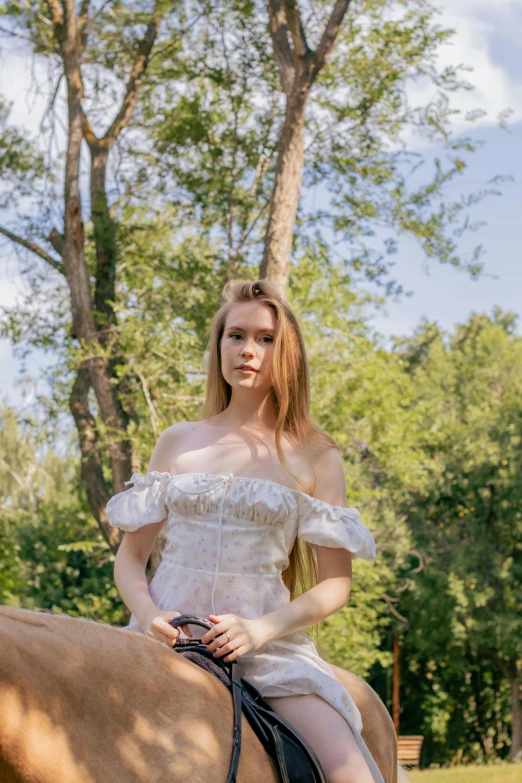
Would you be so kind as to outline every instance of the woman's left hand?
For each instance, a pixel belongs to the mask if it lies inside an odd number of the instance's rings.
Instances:
[[[202,643],[206,644],[209,651],[214,651],[214,657],[227,656],[223,659],[227,662],[233,661],[245,654],[259,649],[268,639],[267,632],[262,618],[246,619],[233,614],[215,615],[210,614],[209,619],[216,624],[213,628],[207,631],[201,639]]]

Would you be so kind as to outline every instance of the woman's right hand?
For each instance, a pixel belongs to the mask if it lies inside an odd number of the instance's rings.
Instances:
[[[172,648],[174,647],[180,632],[180,627],[190,638],[193,635],[188,625],[184,625],[177,628],[172,627],[168,621],[181,616],[181,611],[161,610],[157,607],[148,617],[144,624],[143,629],[147,636],[154,638]]]

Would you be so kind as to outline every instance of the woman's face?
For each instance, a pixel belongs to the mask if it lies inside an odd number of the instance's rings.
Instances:
[[[272,308],[256,301],[236,303],[228,313],[221,343],[222,374],[231,387],[265,390],[272,386],[272,365],[273,343],[276,321]],[[243,364],[253,367],[251,371],[243,371],[238,368]]]

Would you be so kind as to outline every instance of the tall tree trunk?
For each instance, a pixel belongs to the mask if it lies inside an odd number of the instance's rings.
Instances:
[[[70,292],[74,328],[77,338],[83,341],[89,353],[85,363],[107,433],[111,441],[108,447],[114,492],[123,491],[125,481],[132,473],[134,462],[131,443],[125,436],[129,419],[119,401],[116,387],[112,381],[114,360],[110,361],[104,354],[116,322],[112,302],[115,298],[116,252],[116,227],[110,215],[106,190],[106,171],[109,152],[134,111],[142,81],[165,9],[160,3],[156,4],[143,38],[137,47],[137,52],[120,109],[102,140],[96,138],[83,110],[83,86],[80,67],[85,42],[82,25],[87,21],[76,16],[73,0],[64,0],[62,8],[56,0],[49,0],[57,39],[60,46],[67,84],[69,126],[66,163],[64,236],[60,246]],[[91,153],[91,205],[96,247],[96,282],[93,311],[90,282],[84,254],[84,236],[79,179],[81,146],[83,138],[87,140]],[[84,425],[89,415],[85,395],[73,389],[71,409],[77,423],[81,449],[89,448]],[[87,480],[86,489],[90,504],[106,538],[112,542],[113,535],[108,528],[105,513],[93,493],[94,486],[100,488],[101,473],[96,469],[94,475]],[[89,458],[84,465],[84,471],[96,466]]]
[[[90,178],[91,213],[94,230],[94,239],[96,254],[96,286],[94,299],[95,315],[98,321],[98,329],[100,341],[104,346],[108,345],[111,328],[117,323],[112,303],[115,299],[116,261],[116,241],[117,231],[115,223],[110,214],[106,190],[106,173],[110,146],[102,141],[89,144],[91,157]]]
[[[509,681],[511,692],[512,722],[512,734],[509,760],[514,761],[522,756],[522,708],[521,701],[520,678],[517,663],[514,659],[509,665]]]
[[[269,279],[277,284],[282,294],[286,298],[291,261],[294,229],[302,182],[304,113],[308,91],[305,84],[302,90],[294,92],[287,102],[284,125],[280,138],[278,148],[275,180],[265,240],[263,260],[260,269],[260,277]]]
[[[136,47],[136,56],[127,82],[124,96],[116,116],[102,138],[96,136],[84,112],[83,115],[83,135],[89,147],[91,158],[90,184],[91,204],[91,215],[94,227],[94,237],[96,253],[96,283],[94,295],[94,314],[99,344],[105,349],[111,341],[117,321],[113,306],[116,296],[115,290],[117,247],[117,227],[110,213],[106,187],[106,177],[109,154],[119,136],[130,120],[137,104],[140,89],[159,30],[160,24],[168,6],[160,0],[156,0],[145,33]],[[110,450],[114,492],[124,490],[124,482],[138,466],[138,460],[130,440],[121,435],[127,431],[129,416],[122,406],[118,395],[119,387],[113,383],[110,387],[111,412],[102,406],[99,395],[103,389],[96,388],[93,383],[103,420],[109,432],[112,427],[117,440]],[[114,380],[114,367],[121,361],[117,353],[110,351],[111,358],[104,360],[106,377]]]
[[[350,0],[337,0],[323,32],[317,49],[313,50],[309,47],[297,0],[268,0],[269,27],[276,61],[279,69],[282,88],[287,97],[285,119],[279,142],[274,186],[265,239],[264,255],[260,267],[259,275],[276,283],[286,299],[291,262],[293,236],[302,180],[304,119],[306,106],[312,86],[330,54],[349,6]]]
[[[108,159],[111,143],[104,139],[98,141],[91,135],[88,140],[91,157],[90,179],[91,217],[94,229],[94,239],[96,255],[96,285],[94,295],[94,317],[96,322],[98,341],[106,349],[114,338],[117,321],[113,306],[116,296],[117,227],[110,213],[106,189],[106,176]],[[127,479],[134,472],[135,460],[131,441],[123,438],[119,444]],[[119,386],[113,385],[114,401],[122,431],[126,431],[129,421],[129,417],[121,404],[118,394]],[[109,376],[114,379],[115,375],[115,366],[121,362],[121,357],[112,350],[107,364]]]
[[[394,634],[393,641],[393,694],[392,715],[394,727],[397,735],[399,735],[400,707],[400,702],[399,698],[400,690],[400,673],[399,650],[399,643],[398,636]]]
[[[70,396],[70,409],[75,422],[79,438],[81,453],[81,475],[90,508],[106,540],[114,551],[119,545],[121,538],[120,531],[109,525],[105,509],[109,496],[108,488],[103,475],[101,454],[97,448],[96,421],[89,408],[89,393],[91,386],[87,367],[81,367],[77,373]]]
[[[130,474],[131,468],[126,440],[119,440],[126,427],[126,421],[122,418],[111,381],[108,361],[98,349],[100,343],[93,315],[89,278],[84,253],[84,232],[79,185],[79,167],[83,121],[81,107],[69,88],[69,129],[66,161],[63,259],[66,276],[70,291],[73,326],[76,337],[84,342],[90,354],[84,365],[88,370],[91,383],[109,436],[115,436],[116,440],[108,448],[115,491],[123,491],[124,482]]]
[[[108,448],[115,491],[124,490],[124,482],[130,472],[131,467],[125,446],[118,438],[125,429],[125,423],[120,417],[114,388],[111,383],[108,361],[99,349],[99,339],[93,314],[90,281],[84,253],[84,228],[81,207],[81,198],[79,180],[81,148],[84,133],[83,90],[80,68],[82,45],[77,26],[77,20],[72,0],[65,0],[63,17],[57,23],[57,36],[61,49],[67,86],[68,124],[64,197],[64,236],[62,246],[62,255],[65,272],[70,291],[73,326],[77,338],[84,342],[89,354],[85,362],[108,435],[116,438]]]

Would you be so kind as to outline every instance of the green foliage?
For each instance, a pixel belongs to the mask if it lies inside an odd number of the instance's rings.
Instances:
[[[84,106],[94,131],[101,135],[113,117],[146,24],[154,17],[159,21],[158,37],[131,122],[123,130],[109,160],[107,193],[117,236],[116,300],[114,304],[118,321],[107,349],[129,425],[125,435],[146,453],[161,427],[197,411],[202,396],[201,358],[210,316],[226,277],[257,277],[262,251],[285,105],[262,2],[234,2],[226,6],[140,2],[91,8],[85,23],[85,51],[81,68],[85,89]],[[311,256],[326,253],[328,272],[345,285],[350,272],[350,297],[362,279],[383,287],[384,295],[403,290],[399,282],[390,279],[390,260],[399,234],[409,233],[419,241],[428,256],[459,265],[454,232],[462,233],[467,224],[468,197],[448,205],[444,188],[462,174],[474,147],[468,139],[453,138],[446,96],[465,88],[456,69],[436,70],[436,52],[451,34],[437,24],[433,6],[423,0],[375,0],[351,5],[334,50],[312,91],[306,117],[303,195],[296,230],[296,260],[303,271]],[[40,400],[48,418],[67,408],[71,382],[85,354],[71,328],[67,285],[59,275],[35,262],[27,267],[28,299],[5,309],[0,335],[12,340],[23,353],[36,346],[53,353],[51,396]],[[45,174],[45,199],[35,185],[30,218],[17,221],[53,255],[48,239],[52,228],[62,231],[63,211],[49,189],[50,172],[63,181],[63,158],[55,143],[49,143],[61,104],[49,106],[49,138],[41,137],[46,150],[45,171],[35,158],[23,171]],[[58,80],[61,68],[48,5],[31,0],[24,5],[4,0],[0,5],[5,31],[29,40],[36,52],[58,65],[54,78]],[[408,152],[404,138],[422,134],[448,151],[448,162]],[[409,104],[407,84],[420,80],[437,90],[429,106]],[[317,45],[317,21],[326,19],[331,5],[319,1],[306,28],[312,45]],[[86,259],[94,274],[93,227],[86,208]],[[6,178],[15,195],[22,188],[11,165]],[[109,441],[99,420],[99,446],[106,454]],[[29,152],[16,146],[11,144],[16,158],[29,161]],[[465,267],[474,275],[481,268],[476,259]],[[320,209],[308,198],[320,188]],[[343,241],[338,273],[332,270]]]
[[[13,537],[12,532],[15,527],[11,519],[8,511],[4,510],[0,513],[0,603],[12,605],[17,603],[17,598],[23,591],[23,583],[21,575],[21,566],[19,554],[20,545]]]
[[[8,124],[8,119],[10,107],[0,97],[0,180],[2,184],[0,203],[3,208],[10,207],[17,204],[20,197],[30,195],[44,173],[43,158],[35,152],[31,144],[22,133]]]
[[[492,318],[475,314],[446,339],[432,324],[421,325],[412,339],[397,341],[397,353],[404,358],[406,372],[413,382],[421,415],[422,451],[437,467],[429,472],[430,482],[420,491],[413,493],[408,504],[408,522],[418,550],[422,553],[422,567],[414,578],[414,586],[401,596],[400,609],[410,623],[403,642],[405,689],[404,711],[407,726],[421,728],[429,736],[425,757],[449,760],[462,748],[466,760],[478,761],[505,754],[509,744],[510,705],[508,684],[522,658],[522,486],[519,479],[520,447],[522,436],[522,339],[514,333],[514,315],[496,310]]]
[[[353,296],[350,275],[328,265],[325,249],[310,248],[293,275],[290,298],[304,326],[312,377],[313,416],[339,443],[346,466],[349,505],[356,506],[376,536],[379,558],[373,566],[355,563],[353,593],[348,606],[324,622],[321,628],[321,652],[331,661],[368,676],[390,707],[390,682],[383,672],[390,665],[392,637],[398,633],[402,645],[401,733],[424,733],[423,763],[463,760],[470,762],[506,756],[510,742],[511,707],[509,682],[522,658],[521,488],[519,474],[522,427],[522,339],[516,334],[514,315],[495,310],[493,316],[475,315],[447,336],[431,323],[423,323],[412,338],[396,340],[395,350],[386,352],[365,331],[358,300]]]
[[[19,544],[20,574],[23,585],[17,596],[17,604],[27,609],[42,608],[75,616],[80,616],[117,625],[123,624],[124,611],[113,577],[113,565],[114,559],[100,533],[97,524],[77,502],[62,509],[51,506],[40,508],[37,516],[18,520],[16,527],[12,526],[11,530]]]
[[[115,624],[124,624],[124,610],[113,580],[113,556],[89,513],[78,487],[78,461],[67,454],[61,456],[46,443],[45,433],[34,420],[18,421],[15,412],[3,407],[0,421],[0,602],[30,609],[47,609]]]

